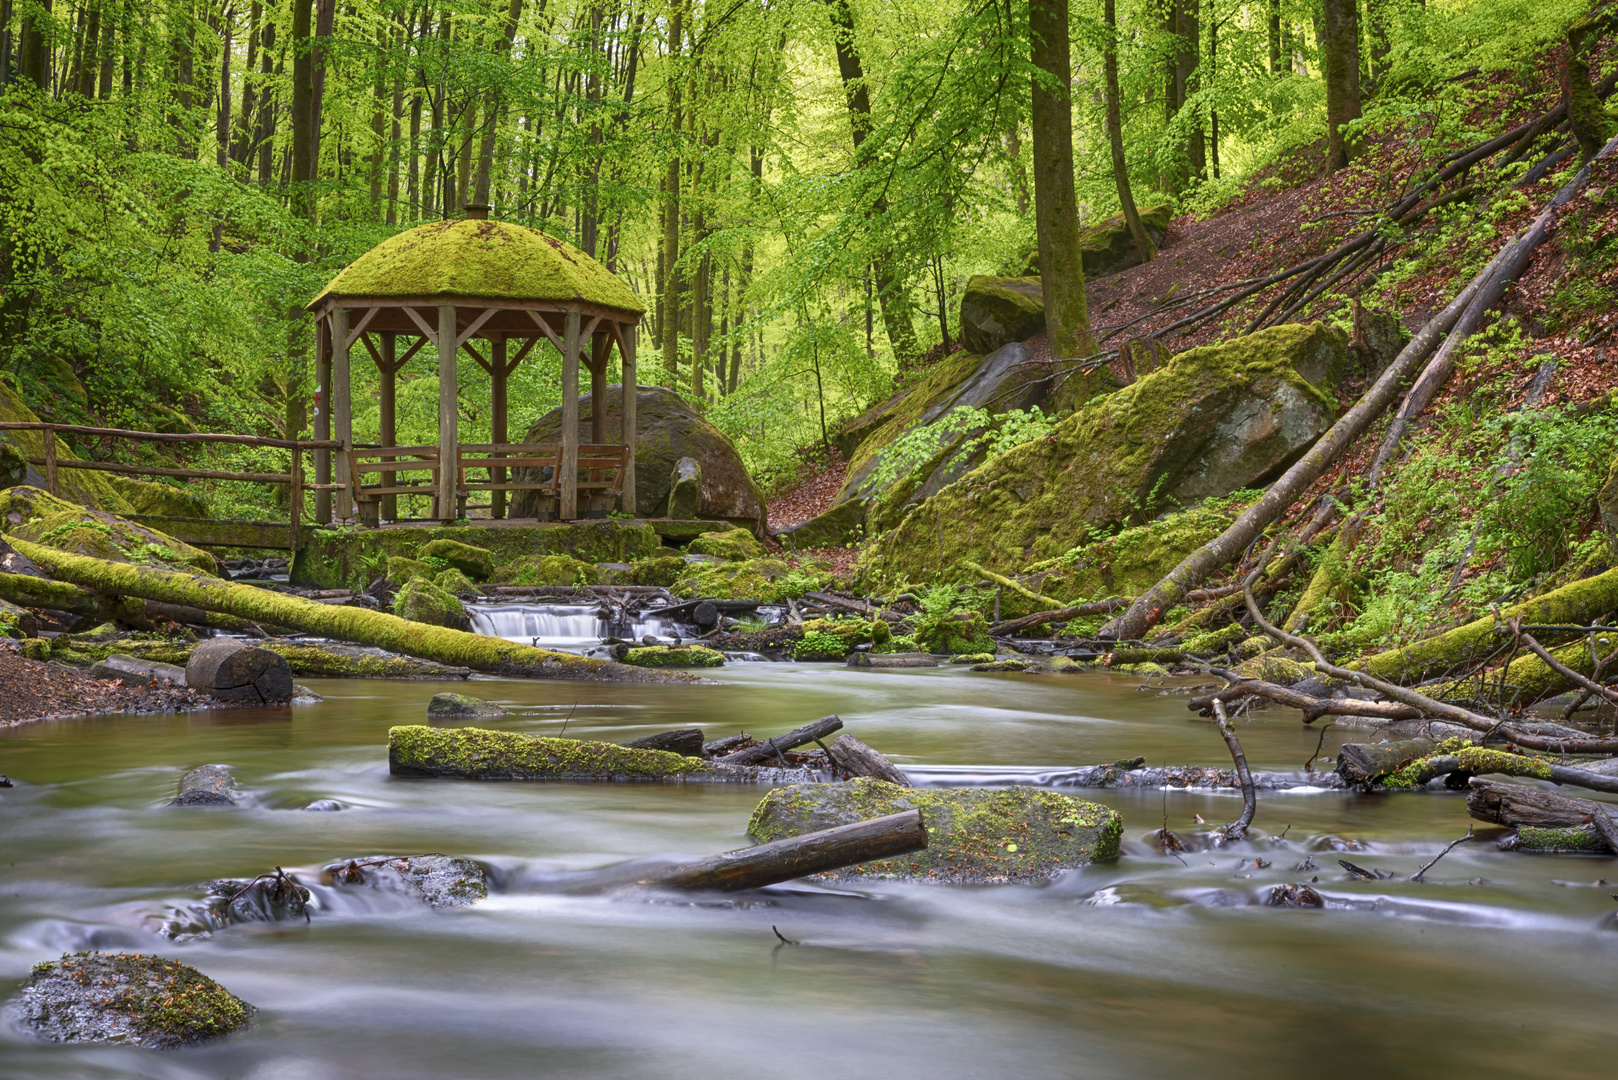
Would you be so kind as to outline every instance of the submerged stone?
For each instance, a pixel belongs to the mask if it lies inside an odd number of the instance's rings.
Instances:
[[[6,1007],[7,1016],[40,1038],[55,1042],[119,1044],[166,1050],[201,1043],[244,1026],[255,1010],[211,979],[179,961],[142,954],[77,953],[64,955],[59,961],[37,964],[20,992]]]
[[[450,692],[435,694],[427,706],[427,716],[434,717],[500,716],[507,715],[507,710],[493,702],[467,695]]]
[[[341,887],[362,887],[408,896],[437,909],[469,906],[488,897],[486,873],[479,863],[466,858],[440,855],[417,855],[413,856],[371,856],[347,860],[327,865],[323,872],[333,885]]]
[[[837,783],[797,784],[770,792],[757,806],[748,825],[748,834],[763,843],[914,809],[921,811],[930,841],[927,850],[838,870],[834,876],[845,878],[877,877],[952,883],[1024,882],[1048,878],[1062,871],[1117,857],[1123,825],[1114,810],[1041,788],[969,789],[903,788],[885,781],[864,777]]]
[[[715,667],[724,665],[725,659],[721,652],[699,645],[681,645],[677,646],[649,646],[629,649],[623,659],[624,663],[639,667]]]

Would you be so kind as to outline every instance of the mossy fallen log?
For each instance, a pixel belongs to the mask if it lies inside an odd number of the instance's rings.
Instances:
[[[759,767],[711,762],[667,751],[633,748],[611,743],[527,735],[474,728],[441,729],[418,725],[391,727],[388,742],[390,772],[396,775],[491,780],[736,783],[789,783],[814,779],[810,770]]]
[[[1458,746],[1463,740],[1452,739],[1438,745],[1437,753],[1416,760],[1385,777],[1381,784],[1391,788],[1419,787],[1438,777],[1456,773],[1470,775],[1495,774],[1547,781],[1618,794],[1618,777],[1561,765],[1546,759],[1473,745]]]
[[[1504,609],[1501,623],[1491,614],[1437,636],[1400,649],[1385,651],[1347,666],[1389,681],[1410,682],[1426,679],[1489,655],[1502,643],[1495,626],[1516,617],[1526,624],[1580,625],[1601,614],[1618,608],[1618,568],[1578,581]],[[1524,665],[1518,677],[1526,677],[1530,665]],[[1536,657],[1527,657],[1537,665],[1544,666]]]
[[[254,621],[289,627],[337,640],[360,643],[453,666],[517,677],[659,682],[703,682],[683,672],[635,668],[609,661],[545,650],[488,636],[412,622],[386,613],[355,607],[327,605],[294,596],[191,574],[145,568],[68,553],[22,541],[14,541],[16,549],[58,580],[89,588],[102,595],[124,595],[196,607]]]

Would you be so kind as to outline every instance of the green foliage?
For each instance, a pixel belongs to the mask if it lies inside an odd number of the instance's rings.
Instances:
[[[800,661],[813,661],[840,660],[846,655],[848,648],[844,641],[836,635],[817,631],[806,633],[803,638],[791,645],[793,659]]]

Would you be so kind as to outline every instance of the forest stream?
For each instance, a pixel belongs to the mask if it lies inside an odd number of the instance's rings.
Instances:
[[[579,1076],[713,1077],[1282,1075],[1592,1076],[1609,1061],[1606,994],[1615,953],[1608,859],[1503,853],[1481,829],[1414,884],[1407,879],[1461,831],[1460,794],[1261,790],[1252,841],[1178,856],[1158,854],[1150,835],[1164,823],[1189,841],[1240,813],[1238,791],[1074,791],[1118,810],[1126,823],[1122,855],[1036,886],[816,885],[802,881],[736,895],[566,894],[581,872],[641,857],[716,852],[749,845],[744,826],[763,791],[750,785],[484,783],[390,777],[385,746],[389,726],[421,722],[434,682],[310,680],[325,701],[306,707],[44,721],[0,732],[0,758],[18,786],[0,792],[6,821],[0,896],[0,980],[14,984],[40,958],[86,949],[160,952],[198,966],[259,1009],[254,1025],[232,1037],[162,1056],[132,1047],[51,1045],[0,1031],[0,1075],[24,1077],[292,1078]],[[831,711],[923,785],[991,783],[1140,755],[1150,764],[1227,764],[1215,726],[1136,677],[1098,673],[1044,680],[943,669],[875,672],[812,664],[732,664],[714,675],[721,685],[683,687],[482,679],[467,688],[515,711],[482,727],[620,741],[679,726],[770,734]],[[281,868],[305,872],[341,856],[430,852],[474,857],[491,870],[488,900],[443,912],[317,887],[311,921],[240,926],[174,943],[150,929],[166,910],[197,900],[196,882]],[[1235,724],[1254,769],[1300,771],[1321,738],[1291,710],[1270,709]],[[236,809],[166,809],[183,771],[203,763],[228,764],[247,796]],[[1284,911],[1261,904],[1273,885],[1314,881],[1328,908]],[[1339,858],[1391,878],[1353,881]],[[340,812],[303,811],[315,799],[340,802]]]

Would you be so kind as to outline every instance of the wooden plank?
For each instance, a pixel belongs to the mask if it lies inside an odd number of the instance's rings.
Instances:
[[[289,495],[289,550],[295,553],[299,549],[303,495],[303,468],[302,451],[294,449],[291,455],[291,465]]]
[[[203,547],[240,547],[295,551],[293,530],[288,523],[276,522],[175,518],[154,515],[123,515],[130,521],[168,534],[184,542]]]
[[[634,452],[636,440],[637,387],[635,341],[636,332],[633,324],[621,325],[613,322],[612,327],[619,346],[622,370],[621,401],[621,441],[626,447],[625,465],[621,475],[620,507],[623,513],[636,514],[636,485]]]
[[[0,422],[0,430],[33,430],[111,438],[122,438],[136,441],[184,443],[223,443],[282,448],[302,447],[306,449],[334,448],[336,443],[317,440],[298,441],[245,435],[209,433],[165,433],[40,422]]]
[[[43,433],[42,441],[44,457],[42,461],[46,474],[46,485],[48,493],[54,496],[59,496],[58,462],[57,457],[57,437],[54,432],[48,431]]]
[[[442,520],[453,520],[455,512],[456,488],[456,472],[454,468],[458,431],[457,371],[456,360],[458,349],[455,305],[440,303],[438,307],[438,336],[437,341],[439,385],[439,461],[445,464],[439,471],[436,514]]]
[[[115,462],[83,461],[68,459],[55,459],[53,468],[50,459],[29,457],[29,463],[47,467],[47,483],[53,483],[54,469],[77,469],[110,472],[129,475],[146,475],[176,477],[189,479],[198,478],[286,484],[291,482],[290,474],[266,473],[241,473],[225,471],[130,465]]]
[[[352,391],[350,365],[350,317],[346,307],[333,308],[330,318],[332,345],[330,366],[331,394],[330,399],[334,439],[339,443],[334,464],[335,476],[350,477],[353,446],[352,415]],[[352,492],[345,490],[337,494],[333,511],[339,520],[349,520],[356,514]],[[367,323],[375,310],[367,313]]]

